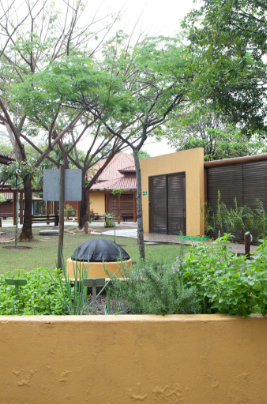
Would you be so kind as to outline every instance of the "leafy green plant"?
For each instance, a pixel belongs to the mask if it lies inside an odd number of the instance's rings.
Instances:
[[[73,271],[74,275],[74,279],[70,279],[67,273],[64,259],[63,256],[61,260],[62,264],[62,273],[58,271],[55,275],[49,273],[53,282],[59,286],[58,288],[61,292],[58,296],[61,300],[69,315],[81,315],[84,313],[87,303],[87,288],[83,286],[83,279],[88,277],[89,263],[88,263],[87,267],[80,265],[75,260]],[[62,292],[65,291],[65,293]]]
[[[184,283],[188,287],[193,286],[197,288],[199,299],[202,305],[203,312],[212,313],[216,313],[237,314],[245,316],[256,312],[265,315],[267,312],[267,240],[264,240],[262,245],[257,248],[253,260],[247,260],[245,256],[238,256],[232,253],[227,247],[229,235],[225,235],[211,244],[200,243],[197,247],[192,247],[189,253],[184,258],[179,273]]]
[[[133,268],[129,269],[127,265],[121,264],[119,267],[119,278],[125,278],[122,281],[115,276],[107,272],[112,279],[112,289],[113,293],[117,293],[119,297],[125,304],[131,313],[140,314],[180,314],[199,313],[200,309],[196,287],[184,287],[183,282],[178,273],[173,270],[172,263],[166,261],[161,263],[153,262],[147,262],[139,261]]]
[[[114,215],[111,213],[103,213],[103,216],[105,220],[105,227],[114,227],[116,224],[114,220],[112,219],[114,219]]]
[[[6,197],[5,199],[4,195],[0,194],[0,204],[4,202],[6,202]]]
[[[67,204],[66,207],[67,213],[67,217],[69,217],[73,215],[74,213],[73,207],[71,205]]]
[[[257,206],[255,210],[255,233],[258,237],[265,238],[267,235],[267,214],[264,208],[262,201],[261,201],[258,199],[256,199],[256,204]]]
[[[236,233],[239,237],[239,239],[243,241],[243,236],[246,230],[245,228],[244,217],[244,207],[238,207],[236,198],[234,198],[234,208],[230,208],[228,209],[225,204],[221,202],[222,207],[222,211],[224,212],[223,222],[224,226],[227,230],[227,232],[231,232],[232,234]]]
[[[99,214],[93,211],[95,210],[91,209],[90,212],[90,220],[91,220],[95,219],[98,215]]]
[[[53,282],[50,275],[57,277],[59,273],[57,270],[49,271],[40,267],[29,272],[24,270],[10,271],[0,276],[0,315],[62,315],[66,314],[66,310],[63,297],[66,293],[64,286],[61,290],[58,283]],[[28,284],[20,288],[19,298],[16,298],[15,287],[6,285],[5,278],[12,278],[16,279],[21,278],[27,279]]]

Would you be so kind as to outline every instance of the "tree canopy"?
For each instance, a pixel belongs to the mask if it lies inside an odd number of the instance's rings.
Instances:
[[[204,0],[204,4],[199,10],[195,10],[188,14],[184,22],[184,27],[187,31],[187,36],[190,42],[189,48],[195,57],[192,69],[195,74],[196,91],[199,99],[203,98],[211,100],[216,103],[233,124],[238,123],[243,132],[249,135],[253,133],[266,133],[267,128],[266,123],[266,85],[267,79],[266,62],[267,38],[267,9],[266,2],[261,0]]]
[[[185,150],[203,146],[206,161],[238,157],[265,152],[267,151],[267,146],[262,138],[258,135],[253,135],[250,140],[243,134],[237,126],[228,124],[224,121],[224,117],[221,111],[214,111],[208,104],[204,105],[194,104],[188,104],[182,109],[177,111],[176,115],[169,120],[162,132],[162,136],[168,141],[169,145],[177,151]]]

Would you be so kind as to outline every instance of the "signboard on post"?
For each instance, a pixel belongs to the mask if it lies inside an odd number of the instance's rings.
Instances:
[[[81,201],[82,197],[82,170],[76,169],[65,169],[62,164],[59,169],[45,169],[43,175],[43,200],[50,201],[59,201],[59,226],[58,249],[57,268],[62,268],[62,255],[63,247],[64,225],[64,201]]]
[[[81,201],[82,197],[82,170],[78,169],[65,169],[64,188],[64,201]],[[44,169],[43,174],[43,200],[48,201],[59,201],[59,191],[60,173],[60,169]]]

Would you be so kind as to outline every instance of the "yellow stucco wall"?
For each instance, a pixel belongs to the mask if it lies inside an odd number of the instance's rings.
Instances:
[[[101,214],[105,213],[105,194],[103,193],[90,192],[90,202],[92,202],[90,205],[90,210],[91,208],[94,212],[100,214],[98,215],[103,215]]]
[[[142,196],[144,232],[149,233],[149,209],[148,205],[149,199],[149,177],[158,175],[185,172],[186,182],[186,236],[204,235],[204,219],[201,213],[201,208],[204,203],[204,149],[202,148],[193,149],[141,160],[142,191],[147,191],[147,196]]]
[[[0,323],[0,400],[1,404],[82,404],[86,403],[101,404],[128,404],[132,403],[157,404],[219,404],[240,403],[262,404],[266,403],[267,367],[267,318],[259,318],[247,319],[215,315],[151,316],[138,316],[0,316]]]

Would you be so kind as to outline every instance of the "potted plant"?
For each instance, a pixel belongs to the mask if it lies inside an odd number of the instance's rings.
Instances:
[[[105,220],[105,222],[104,226],[107,227],[115,227],[114,215],[111,213],[104,213],[103,216]]]

